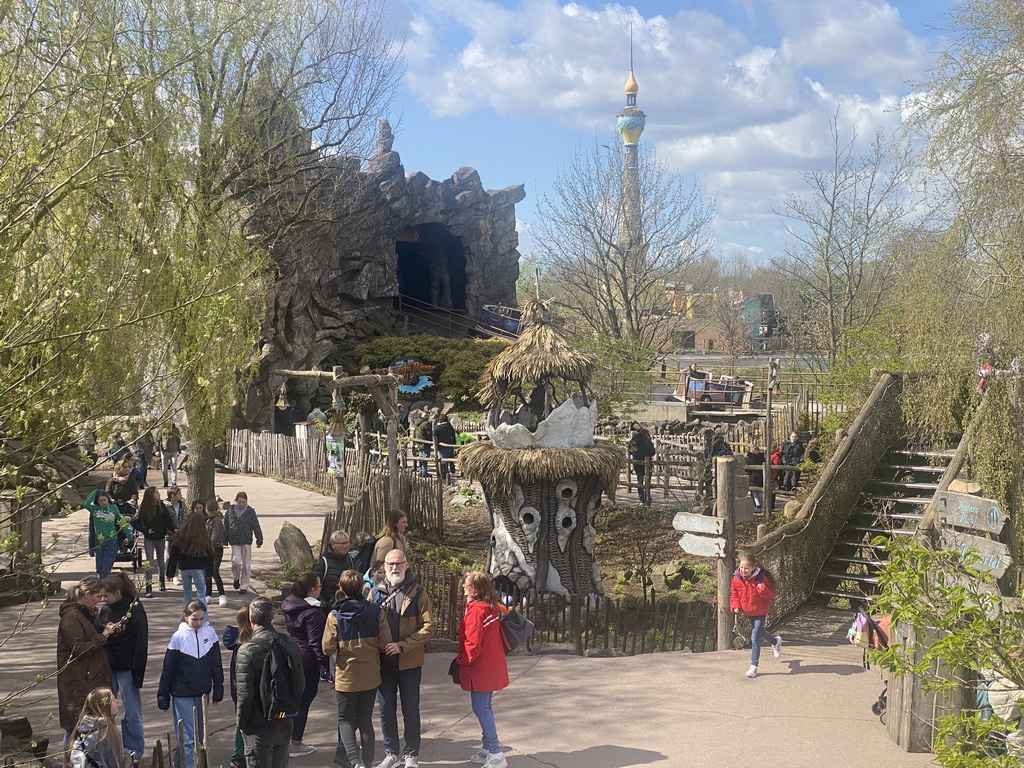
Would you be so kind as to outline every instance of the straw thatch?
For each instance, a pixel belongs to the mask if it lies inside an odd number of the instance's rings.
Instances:
[[[613,443],[601,441],[590,447],[572,447],[533,449],[502,449],[487,440],[469,444],[458,453],[459,472],[469,478],[479,480],[487,492],[510,498],[513,494],[513,484],[519,482],[558,481],[575,476],[598,475],[602,489],[609,497],[614,493],[622,467],[627,464],[627,454],[624,448]]]
[[[530,324],[517,341],[500,353],[488,363],[481,378],[480,387],[481,402],[486,406],[491,407],[497,404],[508,384],[535,384],[546,378],[554,377],[579,382],[583,387],[588,384],[596,364],[595,358],[572,347],[558,331],[546,321],[546,309],[541,301],[529,300],[524,311],[532,318]]]

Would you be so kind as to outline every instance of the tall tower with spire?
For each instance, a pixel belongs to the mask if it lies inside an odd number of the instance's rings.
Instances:
[[[632,39],[630,49],[630,72],[625,86],[626,106],[617,116],[617,126],[625,148],[622,187],[622,224],[620,228],[621,246],[625,249],[635,248],[643,241],[640,211],[640,184],[638,164],[638,144],[646,123],[646,114],[636,106],[638,87],[633,70]]]

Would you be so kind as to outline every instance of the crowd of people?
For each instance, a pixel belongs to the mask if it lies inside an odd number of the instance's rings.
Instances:
[[[219,569],[225,546],[230,546],[234,588],[240,596],[251,590],[251,545],[264,543],[259,518],[243,492],[222,510],[217,501],[184,506],[176,486],[162,500],[158,488],[148,487],[134,516],[123,514],[104,489],[89,497],[90,525],[99,541],[95,554],[98,575],[83,578],[60,608],[57,645],[59,711],[67,764],[120,768],[127,756],[137,765],[146,747],[142,695],[150,645],[145,598],[153,597],[152,573],[159,574],[158,590],[167,590],[167,580],[180,575],[182,587],[181,623],[166,644],[157,692],[157,707],[172,712],[175,768],[195,768],[196,749],[205,744],[204,713],[207,697],[215,706],[223,699],[225,678],[221,647],[229,651],[228,688],[235,706],[236,733],[230,763],[233,768],[279,768],[316,750],[304,741],[309,714],[324,680],[335,689],[339,741],[332,762],[345,768],[416,768],[421,744],[420,689],[426,641],[435,634],[431,598],[417,580],[407,558],[408,515],[392,510],[377,537],[337,530],[329,538],[328,550],[294,581],[280,608],[286,632],[273,628],[275,606],[263,595],[253,598],[220,633],[210,623],[208,607],[216,583],[221,606],[227,604]],[[481,725],[481,747],[469,759],[488,768],[507,766],[498,741],[491,696],[509,683],[497,617],[503,612],[488,574],[473,571],[463,582],[468,607],[458,637],[462,688],[471,694],[471,706]],[[111,572],[112,559],[99,548],[133,525],[143,534],[147,561],[144,593],[121,571]],[[265,681],[271,660],[285,659],[295,702],[286,712],[269,713]],[[377,704],[384,757],[378,762],[373,713]]]

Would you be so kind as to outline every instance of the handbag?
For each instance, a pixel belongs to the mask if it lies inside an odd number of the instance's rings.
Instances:
[[[526,642],[534,630],[534,624],[521,613],[514,610],[507,610],[500,619],[500,629],[503,645],[507,655]]]
[[[448,671],[448,675],[451,677],[453,684],[461,685],[460,674],[460,667],[456,658],[451,661]]]

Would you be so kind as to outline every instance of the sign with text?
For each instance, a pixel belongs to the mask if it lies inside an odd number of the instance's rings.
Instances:
[[[673,526],[676,530],[703,534],[722,535],[724,528],[724,520],[721,518],[697,514],[679,513],[673,518]]]
[[[724,556],[726,543],[725,538],[700,536],[688,533],[685,533],[680,540],[680,546],[687,554],[705,557],[713,557],[720,558]]]
[[[995,533],[1000,533],[1008,517],[997,501],[972,495],[947,491],[938,491],[935,495],[938,517],[941,522],[950,525]]]
[[[995,578],[1000,578],[1012,562],[1012,558],[1008,547],[1004,544],[977,536],[943,529],[940,534],[940,539],[943,547],[965,553],[969,550],[975,550],[981,559],[974,563],[974,568],[980,571],[989,573]]]

